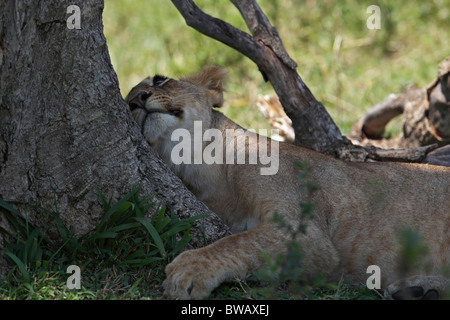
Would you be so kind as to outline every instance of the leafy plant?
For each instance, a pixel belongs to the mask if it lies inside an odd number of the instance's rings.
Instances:
[[[33,226],[29,221],[27,216],[23,216],[20,212],[13,207],[13,203],[9,203],[0,198],[0,207],[9,224],[11,225],[15,232],[11,232],[0,226],[0,231],[3,235],[4,253],[13,266],[13,274],[18,272],[18,276],[26,283],[30,282],[29,268],[42,266],[44,264],[47,266],[52,257],[51,250],[47,250],[53,245],[41,230]]]
[[[104,209],[104,214],[97,226],[92,232],[79,239],[75,236],[73,231],[66,227],[60,217],[55,204],[55,210],[51,210],[15,202],[10,202],[0,199],[0,209],[11,227],[12,232],[0,227],[0,232],[3,236],[4,253],[11,266],[10,279],[14,282],[29,284],[33,282],[33,275],[45,272],[57,272],[64,273],[65,267],[70,264],[81,265],[84,269],[89,268],[102,273],[107,273],[116,270],[124,271],[133,268],[151,267],[155,263],[165,263],[180,252],[188,243],[191,239],[190,232],[191,223],[206,216],[202,215],[182,220],[173,214],[167,215],[164,207],[158,206],[152,201],[150,196],[144,197],[139,197],[140,185],[132,190],[116,203],[112,203],[112,199],[106,200],[105,196],[96,188],[97,193]],[[30,207],[43,212],[54,222],[56,231],[58,235],[58,241],[50,240],[47,228],[36,226],[30,222],[26,210]],[[146,215],[150,209],[154,211],[151,219],[147,220]],[[15,206],[25,207],[25,214],[21,213]]]
[[[181,221],[174,213],[167,217],[165,207],[157,207],[150,221],[145,218],[146,211],[155,206],[150,196],[139,198],[138,193],[141,187],[137,187],[112,206],[111,199],[107,201],[102,193],[97,188],[96,190],[106,211],[94,232],[83,240],[83,246],[96,253],[96,260],[103,259],[107,265],[118,264],[124,264],[131,267],[142,267],[154,262],[172,258],[184,248],[191,239],[189,232],[191,223],[206,216],[200,215]],[[183,232],[183,236],[178,235]]]

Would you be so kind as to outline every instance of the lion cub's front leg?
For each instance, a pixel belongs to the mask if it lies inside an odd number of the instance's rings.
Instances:
[[[215,254],[211,254],[211,248],[206,247],[199,249],[187,251],[181,254],[171,263],[165,269],[167,277],[163,284],[165,290],[164,293],[167,296],[182,299],[201,299],[205,298],[223,281],[229,278],[240,276],[239,272],[236,267],[228,263],[226,259],[218,260]]]
[[[182,299],[202,299],[208,296],[219,284],[228,279],[239,277],[243,278],[249,273],[261,267],[264,262],[262,253],[280,253],[284,248],[285,236],[279,231],[275,225],[270,224],[266,224],[253,229],[226,237],[204,248],[186,251],[174,259],[165,269],[167,277],[163,284],[165,290],[164,294],[171,297]]]

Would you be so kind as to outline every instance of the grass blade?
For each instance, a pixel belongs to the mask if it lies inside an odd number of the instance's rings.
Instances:
[[[10,252],[5,252],[5,256],[6,254],[15,264],[18,268],[22,275],[23,279],[25,283],[30,283],[30,276],[27,270],[25,265],[17,256]]]
[[[177,255],[190,241],[192,238],[189,233],[189,231],[188,230],[178,242],[171,252],[172,253],[170,253],[172,257]]]
[[[175,226],[172,227],[167,231],[160,235],[161,239],[165,239],[176,234],[185,230],[189,228],[191,226],[187,223],[180,223]]]
[[[155,242],[155,245],[158,249],[162,257],[166,258],[166,253],[163,242],[159,234],[155,228],[150,222],[143,218],[133,218],[137,221],[142,224],[147,231]]]
[[[136,222],[132,223],[128,223],[120,225],[119,225],[115,227],[110,228],[109,231],[114,232],[119,232],[124,231],[129,229],[133,229],[138,227],[142,224],[140,224]]]
[[[91,241],[93,241],[99,239],[113,239],[117,237],[118,233],[116,232],[112,232],[108,231],[108,232],[97,233],[93,235],[88,239]]]
[[[104,231],[107,227],[112,215],[113,215],[119,211],[126,202],[132,197],[136,194],[138,193],[141,188],[141,185],[140,185],[134,189],[121,199],[104,214],[97,228],[97,230],[101,232]]]
[[[22,236],[26,235],[26,231],[25,224],[26,218],[22,216],[22,214],[17,210],[9,203],[1,198],[0,199],[0,208],[1,208],[5,209],[3,211],[5,216],[8,221],[13,227],[17,232],[17,235],[12,236],[17,239],[21,236]],[[7,234],[11,235],[9,232]]]
[[[133,267],[142,267],[149,264],[154,262],[163,260],[163,258],[159,257],[150,257],[148,258],[138,259],[134,259],[125,261],[126,264],[128,264]]]
[[[104,209],[107,211],[110,209],[111,205],[111,197],[110,200],[108,201],[107,202],[104,196],[99,189],[95,186],[94,185],[94,189],[98,195],[102,203]]]
[[[209,216],[209,214],[198,214],[200,215],[196,215],[186,219],[182,220],[182,222],[190,224],[191,223],[198,220],[205,218]]]

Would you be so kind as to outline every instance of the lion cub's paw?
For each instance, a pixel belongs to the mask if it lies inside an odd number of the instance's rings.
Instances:
[[[415,276],[404,280],[398,281],[388,286],[384,293],[385,298],[396,300],[425,300],[438,299],[445,291],[449,285],[449,280],[441,276]]]
[[[205,249],[188,250],[178,256],[167,266],[165,270],[167,278],[163,283],[164,291],[164,295],[174,298],[183,299],[202,299],[207,297],[221,282],[220,267],[214,260],[209,257]]]

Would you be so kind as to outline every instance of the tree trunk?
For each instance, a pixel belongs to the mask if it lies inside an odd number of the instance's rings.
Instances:
[[[120,94],[117,78],[110,61],[102,24],[103,0],[69,1],[54,0],[42,1],[7,0],[0,3],[0,197],[6,200],[21,201],[53,209],[56,202],[62,218],[79,236],[90,231],[103,213],[99,200],[94,190],[94,186],[98,187],[106,197],[120,198],[139,184],[143,185],[142,192],[146,195],[156,193],[155,199],[182,217],[205,213],[211,214],[209,218],[201,220],[202,227],[192,231],[198,234],[197,245],[202,245],[205,237],[209,243],[229,234],[229,230],[216,215],[194,197],[163,163],[143,138]],[[73,4],[80,7],[80,29],[74,28],[76,21],[72,20],[73,12],[66,9]]]

